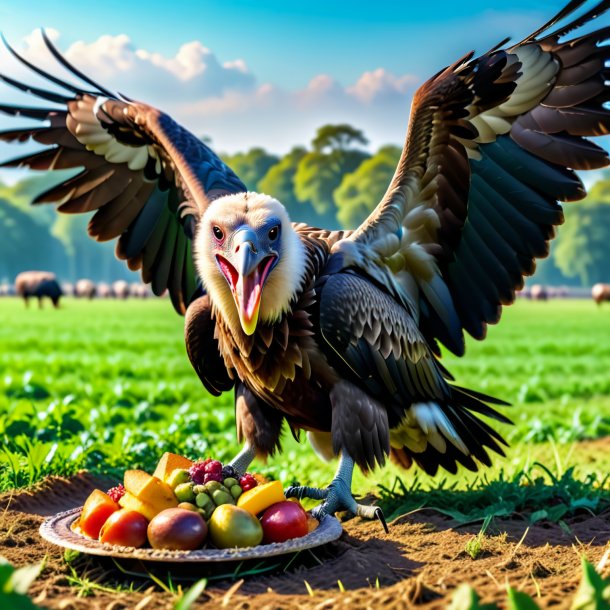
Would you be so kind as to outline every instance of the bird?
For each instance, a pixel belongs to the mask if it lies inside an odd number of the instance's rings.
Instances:
[[[427,80],[414,95],[405,142],[392,181],[364,223],[350,230],[325,230],[290,219],[284,205],[270,194],[248,191],[239,177],[207,145],[160,110],[104,88],[65,59],[43,31],[43,39],[50,54],[71,76],[68,81],[29,61],[6,43],[9,51],[25,67],[51,84],[44,89],[1,74],[2,82],[43,100],[34,106],[0,104],[3,113],[39,121],[34,127],[20,127],[0,133],[3,142],[39,142],[45,149],[2,162],[2,167],[25,167],[37,170],[79,169],[75,174],[36,196],[34,204],[56,203],[59,213],[92,213],[87,231],[99,241],[116,239],[116,253],[158,295],[167,291],[175,310],[185,317],[185,345],[190,362],[208,393],[234,393],[237,437],[242,447],[230,464],[243,473],[253,461],[279,452],[285,426],[299,440],[304,432],[315,452],[326,459],[338,458],[337,472],[326,487],[291,486],[286,495],[321,500],[314,513],[319,517],[343,511],[385,522],[381,508],[358,503],[351,491],[354,467],[370,472],[391,459],[406,468],[416,465],[433,476],[442,468],[454,474],[460,466],[472,471],[491,464],[490,453],[504,455],[505,440],[489,422],[511,423],[501,410],[507,402],[459,385],[441,361],[443,348],[459,356],[465,355],[465,333],[481,340],[535,269],[536,259],[547,256],[550,242],[563,219],[561,203],[583,198],[586,192],[576,172],[608,166],[608,153],[589,138],[610,133],[607,45],[610,27],[578,31],[608,10],[610,1],[571,0],[553,18],[515,45],[506,39],[478,57],[471,51]]]

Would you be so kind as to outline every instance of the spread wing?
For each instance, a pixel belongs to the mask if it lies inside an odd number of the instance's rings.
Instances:
[[[33,203],[58,202],[58,211],[68,213],[93,212],[88,228],[90,236],[99,241],[117,239],[116,254],[133,270],[141,269],[143,282],[151,283],[154,294],[160,295],[167,289],[176,310],[182,314],[198,290],[198,282],[193,261],[191,240],[195,221],[203,212],[210,198],[223,194],[246,191],[244,184],[206,145],[159,110],[145,104],[128,100],[101,87],[66,61],[43,33],[46,46],[55,59],[77,79],[87,85],[86,89],[50,74],[26,60],[10,47],[10,51],[22,64],[54,85],[53,90],[40,89],[0,74],[0,79],[7,84],[48,102],[46,106],[15,106],[0,103],[0,112],[39,121],[45,125],[0,132],[0,140],[11,142],[35,141],[46,146],[43,150],[4,162],[1,167],[28,167],[35,170],[80,169],[76,174],[38,196]]]
[[[609,164],[608,153],[587,138],[610,133],[608,70],[604,65],[610,56],[610,46],[601,46],[610,36],[609,26],[566,41],[563,37],[609,9],[610,1],[600,2],[576,19],[572,14],[587,1],[573,0],[553,19],[522,42],[506,49],[496,48],[473,60],[472,53],[434,76],[420,88],[415,97],[405,146],[391,185],[372,215],[338,249],[401,300],[417,303],[420,327],[430,342],[438,339],[458,355],[464,352],[463,329],[479,340],[486,335],[486,326],[499,320],[502,307],[515,299],[515,290],[523,286],[523,276],[534,273],[535,259],[548,255],[549,241],[563,218],[560,202],[580,199],[586,194],[575,170],[600,168]],[[571,23],[547,33],[569,17]]]

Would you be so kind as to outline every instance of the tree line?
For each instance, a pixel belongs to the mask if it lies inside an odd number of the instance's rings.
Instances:
[[[283,156],[275,155],[260,147],[233,154],[221,154],[224,161],[230,165],[250,190],[267,193],[279,199],[286,207],[292,220],[327,228],[353,228],[362,222],[383,196],[395,170],[401,151],[396,145],[386,145],[371,153],[366,151],[367,139],[362,131],[349,124],[320,126],[308,147],[297,146]],[[134,274],[112,255],[113,243],[96,243],[86,235],[87,215],[59,215],[48,205],[30,206],[34,197],[60,179],[56,173],[30,176],[10,186],[0,184],[0,281],[10,281],[23,269],[43,269],[53,271],[65,282],[83,277],[109,282],[118,279],[135,280]],[[590,285],[596,282],[610,282],[610,174],[591,187],[587,200],[564,205],[566,219],[553,246],[550,257],[539,263],[534,282],[547,284]]]

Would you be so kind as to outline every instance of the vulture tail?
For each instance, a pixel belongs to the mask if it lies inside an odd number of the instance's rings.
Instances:
[[[429,475],[435,475],[440,466],[454,475],[460,465],[471,471],[477,471],[480,465],[491,466],[491,460],[487,450],[491,450],[501,456],[505,455],[502,446],[508,446],[503,437],[477,416],[482,415],[504,423],[511,424],[509,419],[491,407],[488,403],[508,405],[502,401],[468,389],[452,386],[450,396],[447,401],[435,401],[415,403],[408,409],[406,416],[397,427],[390,432],[391,460],[408,469],[414,461]]]

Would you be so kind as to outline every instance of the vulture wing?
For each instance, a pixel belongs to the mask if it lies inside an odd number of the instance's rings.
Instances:
[[[34,141],[47,146],[43,150],[2,163],[2,167],[28,167],[35,170],[80,169],[77,173],[38,196],[34,203],[58,202],[58,211],[69,213],[93,212],[88,228],[90,236],[99,241],[118,238],[116,253],[133,270],[141,269],[143,282],[150,283],[155,294],[159,295],[167,289],[177,313],[183,314],[199,287],[193,260],[191,239],[195,220],[202,214],[210,198],[219,195],[247,190],[239,178],[200,140],[155,108],[114,94],[98,85],[69,63],[43,33],[43,38],[50,53],[72,76],[86,84],[87,89],[63,80],[34,65],[8,47],[18,61],[60,89],[61,93],[31,86],[0,74],[0,79],[9,85],[49,102],[46,107],[0,105],[0,112],[41,121],[45,125],[0,132],[0,140],[11,142]]]
[[[520,43],[502,50],[502,44],[474,60],[471,53],[426,82],[415,95],[405,146],[394,177],[381,202],[364,223],[339,248],[349,259],[403,303],[415,303],[423,336],[437,349],[436,338],[456,354],[464,353],[463,329],[479,340],[485,337],[487,324],[499,321],[502,305],[512,303],[525,275],[534,273],[536,258],[547,256],[555,228],[563,219],[560,201],[578,200],[586,194],[575,170],[600,168],[609,164],[608,152],[585,138],[610,133],[610,112],[605,105],[610,99],[606,62],[610,57],[610,46],[601,46],[610,36],[610,26],[565,41],[565,36],[609,9],[610,1],[601,1],[577,18],[573,15],[587,0],[572,0],[555,18]]]

